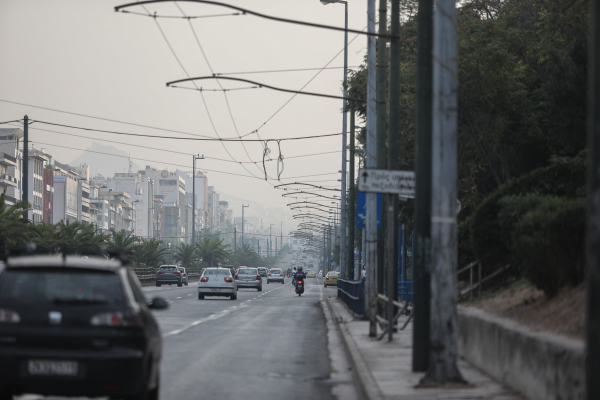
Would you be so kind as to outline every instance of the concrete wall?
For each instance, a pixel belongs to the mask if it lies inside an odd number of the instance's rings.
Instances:
[[[512,321],[490,315],[478,309],[463,307],[458,308],[458,344],[459,354],[471,363],[497,380],[518,391],[530,400],[584,400],[585,386],[584,343],[558,335],[531,331]]]

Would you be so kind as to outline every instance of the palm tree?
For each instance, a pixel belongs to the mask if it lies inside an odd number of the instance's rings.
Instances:
[[[137,239],[133,234],[124,230],[117,232],[113,229],[111,229],[112,235],[112,239],[109,243],[109,249],[113,252],[119,253],[129,259],[133,259],[135,255],[135,243]]]
[[[183,267],[189,268],[194,266],[198,260],[197,251],[196,247],[192,244],[188,244],[182,243],[178,248],[177,246],[174,256],[176,262],[181,261]]]
[[[164,242],[154,238],[149,239],[143,239],[142,242],[134,247],[134,252],[133,259],[137,266],[138,265],[142,264],[148,266],[157,267],[164,263],[167,250],[167,247],[160,247]]]
[[[4,250],[10,247],[23,245],[28,242],[34,231],[33,227],[28,219],[23,218],[24,213],[30,209],[29,204],[24,201],[19,201],[7,208],[6,201],[6,196],[4,192],[0,196],[0,250]]]
[[[235,259],[238,265],[239,266],[258,267],[260,263],[260,257],[252,247],[248,244],[244,244],[243,246],[237,248]]]
[[[197,255],[207,266],[211,267],[216,264],[225,260],[229,257],[229,252],[227,249],[230,245],[223,245],[223,239],[213,238],[205,238],[201,241],[196,243],[197,251]]]

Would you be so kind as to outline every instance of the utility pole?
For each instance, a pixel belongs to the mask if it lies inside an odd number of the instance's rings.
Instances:
[[[417,63],[416,102],[416,137],[415,162],[416,188],[415,211],[415,231],[416,241],[414,250],[413,288],[414,294],[413,299],[414,307],[412,371],[417,372],[426,372],[429,366],[430,345],[430,255],[431,229],[430,225],[431,209],[431,158],[432,98],[433,94],[432,83],[433,17],[433,2],[429,0],[419,0],[418,17]]]
[[[599,0],[591,1],[591,16],[590,23],[588,79],[588,178],[586,252],[587,276],[587,300],[586,347],[587,351],[586,360],[586,400],[592,400],[600,398],[600,382],[598,378],[600,374],[600,323],[600,174],[600,54],[598,47],[600,43],[600,7]]]
[[[196,171],[196,160],[199,159],[204,159],[204,156],[194,155],[193,156],[193,169],[192,173],[193,193],[193,200],[192,198],[193,206],[192,204],[193,212],[192,235],[192,245],[195,245],[196,241],[195,242],[196,220],[196,195],[195,191]]]
[[[458,263],[456,202],[457,198],[457,126],[458,90],[457,33],[456,29],[457,19],[455,0],[438,0],[436,4],[434,23],[433,107],[432,148],[431,266],[431,332],[430,365],[423,382],[445,383],[450,382],[465,382],[457,366],[457,280],[455,272]]]
[[[388,166],[389,170],[400,170],[399,152],[400,142],[400,92],[401,88],[400,73],[401,52],[400,33],[400,0],[391,0],[391,49],[389,84],[390,89],[389,100],[389,121]],[[392,304],[392,300],[398,300],[398,195],[388,194],[387,204],[388,212],[387,224],[388,236],[388,251],[387,258],[388,262],[387,291],[388,300],[387,307],[387,316],[390,323],[397,310]],[[388,340],[392,341],[393,329],[388,327]]]
[[[344,277],[345,275],[344,271],[346,267],[346,192],[347,176],[346,172],[347,166],[346,158],[347,152],[347,100],[344,99],[343,104],[343,115],[342,156],[341,197],[340,245],[340,276]],[[346,31],[344,33],[345,42],[344,53],[344,79],[343,96],[347,99],[347,86],[348,46],[348,2],[345,0],[345,27]]]
[[[369,329],[369,337],[376,337],[377,333],[376,319],[377,309],[377,193],[366,193],[366,252],[367,274],[366,287],[368,302],[368,306],[367,311],[370,322]],[[367,142],[366,155],[367,159],[366,168],[376,168],[377,164],[376,115],[377,102],[376,97],[376,61],[375,38],[372,34],[368,36],[367,57]],[[368,33],[375,33],[375,0],[368,0]]]
[[[382,37],[378,37],[377,68],[377,151],[377,159],[376,164],[378,169],[385,169],[387,157],[386,140],[386,116],[387,112],[386,101],[386,96],[387,88],[386,81],[388,76],[387,55],[387,40]],[[381,212],[381,227],[377,232],[377,292],[383,294],[384,288],[384,265],[385,257],[384,253],[385,245],[385,241],[386,213]],[[380,0],[379,5],[379,34],[383,35],[387,34],[387,0]],[[382,197],[382,207],[385,211],[386,205],[386,196]]]
[[[242,228],[241,239],[242,249],[244,245],[244,209],[250,206],[248,205],[243,205],[242,203]]]
[[[346,279],[354,279],[355,273],[354,257],[355,225],[356,225],[355,218],[356,214],[355,207],[355,200],[356,196],[354,184],[355,186],[355,112],[353,108],[350,111],[350,147],[349,186],[349,210],[348,214],[349,220],[348,226],[349,230],[348,245],[348,252],[347,272]]]
[[[234,226],[234,254],[237,254],[237,228],[238,227]]]
[[[269,239],[270,243],[269,252],[269,256],[272,256],[272,235],[271,237],[272,231],[272,226],[275,224],[271,223],[270,222],[269,231]]]
[[[29,135],[28,128],[29,122],[28,117],[26,114],[24,117],[24,136],[23,149],[22,172],[22,177],[21,181],[22,193],[21,199],[26,203],[28,203],[28,170],[29,172],[28,157]],[[23,215],[23,219],[28,219],[28,210]]]

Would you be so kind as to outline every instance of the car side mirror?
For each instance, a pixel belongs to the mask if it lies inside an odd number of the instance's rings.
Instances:
[[[160,297],[154,297],[150,303],[148,303],[148,307],[151,309],[157,310],[161,310],[169,308],[169,304],[164,298]]]

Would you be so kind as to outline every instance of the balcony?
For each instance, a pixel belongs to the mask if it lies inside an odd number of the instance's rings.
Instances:
[[[17,163],[16,158],[5,153],[1,152],[0,153],[0,165],[9,166],[16,166]]]
[[[11,186],[15,187],[17,186],[17,182],[16,178],[13,177],[6,174],[0,174],[0,186],[4,186],[6,187]]]

